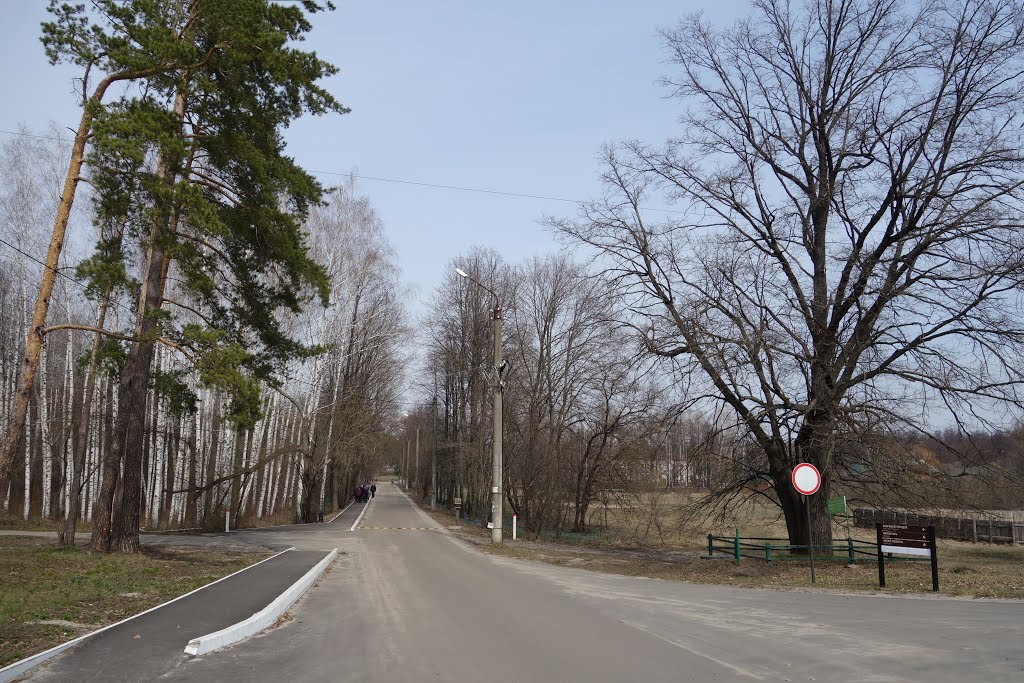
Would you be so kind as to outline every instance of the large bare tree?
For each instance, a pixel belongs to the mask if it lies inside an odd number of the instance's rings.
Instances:
[[[1024,366],[1019,284],[1024,271],[1021,224],[1022,176],[1021,102],[1024,8],[1014,0],[929,0],[913,4],[892,0],[757,0],[751,17],[718,31],[697,16],[662,34],[677,71],[664,81],[687,106],[678,137],[657,146],[631,142],[606,150],[604,198],[586,206],[580,219],[553,222],[569,236],[597,248],[615,276],[650,353],[670,359],[677,370],[702,381],[708,401],[726,404],[763,452],[762,476],[771,480],[793,542],[831,542],[826,503],[834,481],[847,477],[878,477],[870,443],[856,444],[856,436],[896,425],[920,429],[952,419],[977,425],[1017,410]],[[820,493],[812,498],[811,530],[804,522],[799,495],[789,485],[792,467],[803,460],[817,465],[825,477]],[[677,212],[654,214],[643,206],[660,199],[672,199]]]

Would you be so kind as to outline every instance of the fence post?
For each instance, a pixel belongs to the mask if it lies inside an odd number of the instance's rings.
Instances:
[[[772,559],[772,548],[771,543],[765,543],[765,555],[766,563],[771,565]]]
[[[708,534],[708,555],[710,558],[713,554],[714,549],[713,544],[713,534]]]
[[[882,548],[883,534],[883,527],[882,523],[876,523],[876,538],[877,556],[879,580],[880,589],[886,587],[884,561]]]
[[[740,536],[739,528],[735,528],[735,540],[734,544],[735,558],[736,564],[739,564],[741,559]]]
[[[856,560],[852,538],[848,536],[847,542],[848,540],[848,549],[850,564],[855,564]]]

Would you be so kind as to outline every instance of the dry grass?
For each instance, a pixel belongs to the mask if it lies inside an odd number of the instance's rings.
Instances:
[[[581,535],[565,534],[559,539],[525,538],[512,543],[510,529],[505,530],[506,543],[496,547],[489,543],[489,530],[464,524],[456,535],[487,552],[608,573],[717,584],[785,589],[811,587],[809,564],[805,561],[776,561],[772,563],[744,558],[738,566],[730,559],[701,559],[707,552],[707,529],[713,528],[716,535],[732,535],[738,526],[743,536],[786,538],[785,525],[773,510],[752,502],[728,520],[707,520],[705,525],[681,526],[673,521],[686,497],[676,492],[654,502],[642,498],[635,507],[608,509],[608,527],[595,534]],[[940,591],[944,595],[1024,599],[1024,547],[1000,546],[940,540],[938,544]],[[850,565],[845,561],[816,561],[816,589],[879,592],[877,563],[869,559]],[[887,593],[921,593],[932,592],[929,563],[895,561],[886,564]],[[454,516],[444,511],[428,512],[445,527],[454,524]],[[875,534],[871,530],[852,529],[853,539],[873,541]],[[846,538],[846,529],[837,524],[835,538]],[[656,523],[649,519],[654,511],[659,515]]]
[[[6,512],[0,511],[0,530],[21,531],[57,531],[57,525],[56,521],[48,519],[37,519],[25,520],[19,515],[12,515]]]
[[[80,548],[59,548],[48,538],[0,537],[0,580],[4,589],[0,592],[0,667],[100,627],[120,620],[185,593],[267,557],[271,553],[175,546],[147,547],[138,555],[99,554]],[[37,623],[54,620],[71,623],[58,625]]]

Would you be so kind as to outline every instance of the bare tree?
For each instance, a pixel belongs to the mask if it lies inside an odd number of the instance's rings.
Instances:
[[[719,32],[696,17],[662,34],[678,72],[664,81],[689,107],[678,137],[658,147],[635,142],[606,150],[606,195],[585,207],[581,219],[554,222],[566,235],[598,249],[631,309],[631,320],[650,350],[699,383],[707,400],[728,406],[764,455],[754,474],[771,479],[793,543],[831,542],[826,503],[834,482],[847,478],[880,478],[870,446],[853,448],[858,433],[880,433],[895,426],[923,429],[949,416],[961,423],[987,424],[1019,406],[1024,334],[1019,318],[1022,247],[1021,99],[1024,8],[1013,0],[934,0],[912,5],[895,0],[810,0],[801,6],[778,0],[757,0],[753,16]],[[815,464],[825,475],[821,491],[812,498],[812,529],[804,524],[800,498],[789,484],[792,467],[803,460]],[[679,209],[653,220],[644,203],[665,197]]]

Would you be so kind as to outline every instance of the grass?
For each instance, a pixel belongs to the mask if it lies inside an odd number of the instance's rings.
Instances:
[[[25,520],[19,515],[14,515],[4,512],[0,512],[0,531],[57,531],[57,525],[56,521],[48,519],[35,519]]]
[[[269,553],[187,547],[144,548],[142,553],[131,555],[93,553],[83,548],[59,548],[48,538],[0,537],[0,659],[1,667],[100,627],[120,620],[190,591],[266,557]],[[38,622],[55,620],[69,623],[47,624]]]
[[[786,538],[785,525],[770,508],[755,504],[748,505],[730,519],[705,519],[684,527],[674,523],[683,495],[676,493],[667,502],[664,495],[654,504],[642,498],[635,507],[609,510],[608,527],[586,534],[564,534],[559,538],[526,538],[512,543],[510,527],[505,529],[506,542],[498,547],[489,544],[489,531],[477,525],[464,525],[455,533],[486,552],[603,572],[703,583],[780,589],[811,588],[809,564],[805,561],[776,561],[771,564],[747,558],[738,565],[729,559],[701,559],[707,552],[706,536],[710,528],[717,535],[731,536],[737,526],[743,536]],[[1024,547],[967,543],[938,540],[940,594],[955,596],[1024,599]],[[867,558],[849,566],[845,561],[816,562],[816,581],[812,588],[850,592],[931,593],[931,577],[929,563],[886,562],[886,589],[878,588],[877,563]],[[441,510],[431,513],[444,526],[454,525],[454,516]],[[854,539],[874,541],[874,530],[852,529]],[[836,525],[835,539],[845,538],[846,530]]]

